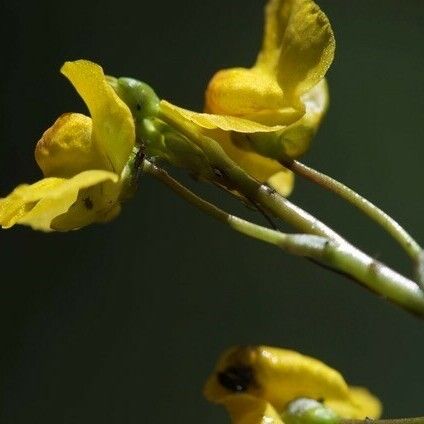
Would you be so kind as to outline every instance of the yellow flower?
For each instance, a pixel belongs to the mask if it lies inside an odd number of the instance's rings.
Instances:
[[[241,424],[272,423],[279,424],[278,418],[292,401],[299,398],[307,398],[319,400],[327,407],[343,418],[350,419],[378,418],[381,413],[381,403],[364,388],[348,386],[340,373],[321,362],[313,358],[305,356],[293,351],[263,346],[249,346],[247,347],[236,347],[225,352],[219,360],[213,373],[208,379],[204,391],[206,398],[211,401],[225,406],[233,418],[234,423]],[[257,417],[267,417],[271,419],[262,421]],[[256,419],[248,419],[249,415]]]
[[[219,71],[211,80],[206,91],[206,113],[198,113],[177,107],[165,101],[161,101],[161,108],[170,119],[190,121],[205,133],[219,141],[228,155],[254,177],[261,181],[269,181],[281,194],[288,195],[293,187],[293,175],[278,162],[285,159],[298,157],[307,150],[325,112],[328,104],[328,90],[324,77],[334,57],[335,43],[332,29],[327,17],[312,0],[270,0],[266,8],[263,44],[253,68],[236,68]]]
[[[135,132],[134,123],[130,110],[109,85],[100,66],[88,61],[79,60],[74,62],[66,62],[61,70],[74,86],[87,105],[92,118],[76,113],[64,114],[45,132],[37,144],[35,151],[36,160],[46,178],[31,185],[20,185],[8,196],[0,200],[0,223],[4,229],[17,224],[29,225],[34,229],[45,231],[58,230],[65,231],[81,227],[91,223],[108,221],[119,213],[122,184],[121,175],[135,144]]]

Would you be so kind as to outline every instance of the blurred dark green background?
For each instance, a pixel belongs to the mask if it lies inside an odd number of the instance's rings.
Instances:
[[[227,423],[225,413],[202,399],[201,388],[219,353],[230,345],[252,343],[285,346],[318,357],[342,371],[350,382],[366,385],[383,399],[386,417],[424,415],[424,323],[380,299],[346,279],[237,234],[197,211],[152,179],[144,177],[137,196],[114,223],[65,234],[43,234],[20,228],[0,232],[1,422],[6,424],[177,423]],[[165,0],[156,3],[130,0],[94,2],[75,0],[71,2],[1,2],[1,90],[0,193],[5,196],[17,183],[33,181],[41,177],[33,159],[33,146],[45,129],[64,111],[86,111],[80,99],[58,70],[66,59],[88,58],[102,64],[108,73],[145,79],[161,96],[183,106],[201,109],[204,86],[216,69],[252,64],[261,39],[263,1],[227,0],[180,2]],[[424,242],[423,162],[424,154],[424,2],[416,0],[321,0],[320,4],[330,17],[338,40],[336,60],[330,71],[331,109],[305,161],[351,185],[389,212]],[[409,264],[404,254],[390,238],[358,213],[329,194],[299,180],[292,200],[318,215],[375,256],[408,273]],[[177,172],[192,187],[225,207],[245,216],[247,212],[217,190],[192,182]],[[261,216],[247,215],[262,222]]]

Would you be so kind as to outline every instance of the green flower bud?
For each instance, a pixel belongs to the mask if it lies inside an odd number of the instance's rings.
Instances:
[[[154,90],[146,83],[130,78],[121,77],[117,79],[116,83],[113,86],[119,96],[127,105],[131,111],[136,122],[141,122],[143,119],[157,116],[159,109],[159,99]]]

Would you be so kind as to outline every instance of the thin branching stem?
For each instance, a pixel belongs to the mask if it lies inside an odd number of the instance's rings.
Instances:
[[[283,165],[294,172],[295,174],[305,178],[329,191],[334,193],[354,206],[370,218],[379,225],[396,240],[415,263],[419,262],[419,259],[422,252],[422,248],[414,239],[400,224],[371,202],[347,186],[331,177],[316,170],[296,160],[282,162]]]
[[[307,234],[287,234],[258,225],[228,213],[198,196],[173,178],[165,171],[146,160],[143,163],[143,171],[151,175],[166,185],[187,201],[211,216],[228,225],[233,229],[245,235],[276,246],[289,253],[309,258],[329,268],[345,274],[402,307],[420,317],[424,317],[424,294],[414,282],[406,278],[365,254],[341,238],[331,238],[311,233]],[[260,185],[256,200],[279,216],[279,207],[285,208],[286,200],[265,186]],[[316,225],[314,217],[310,216],[310,225]]]
[[[409,418],[387,419],[380,419],[376,420],[372,419],[358,420],[341,420],[341,424],[424,424],[424,417],[415,417],[413,418]]]
[[[309,213],[303,210],[286,199],[264,184],[260,183],[249,175],[239,166],[231,160],[216,140],[204,134],[192,123],[162,113],[161,118],[191,140],[205,153],[211,165],[223,175],[232,186],[246,198],[252,201],[294,227],[300,232],[320,237],[326,240],[325,248],[316,256],[305,255],[327,267],[331,268],[348,275],[355,281],[419,316],[424,317],[424,292],[417,283],[402,276],[382,263],[375,260],[353,246],[336,232]]]

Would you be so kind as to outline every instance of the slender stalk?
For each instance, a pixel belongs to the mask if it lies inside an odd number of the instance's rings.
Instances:
[[[264,206],[277,217],[288,223],[299,231],[303,233],[313,234],[321,236],[338,243],[348,243],[345,239],[321,221],[306,211],[294,204],[286,198],[280,195],[272,188],[265,184],[258,184],[253,198],[260,204]]]
[[[228,225],[233,229],[245,235],[279,247],[288,252],[296,255],[314,258],[318,258],[321,254],[328,243],[328,239],[320,236],[305,234],[288,234],[258,225],[228,213],[200,197],[169,175],[166,171],[144,159],[142,167],[144,172],[152,176],[166,185],[178,195],[199,209],[216,219]]]
[[[341,420],[341,424],[424,424],[424,417],[416,417],[412,418],[408,418],[390,419],[381,419],[377,420],[366,418],[368,419],[362,420]]]
[[[291,170],[296,174],[309,180],[334,193],[350,203],[364,213],[378,224],[395,239],[412,259],[416,262],[418,262],[422,249],[418,243],[413,238],[402,226],[387,214],[372,203],[350,188],[336,180],[298,161],[294,160],[292,161],[281,162],[284,166]]]
[[[310,214],[293,204],[266,185],[261,184],[250,176],[234,162],[230,159],[217,141],[205,135],[192,123],[161,113],[161,119],[183,134],[200,147],[207,157],[213,167],[238,191],[248,199],[272,212],[276,216],[292,225],[300,232],[319,236],[327,240],[325,247],[315,256],[309,256],[321,264],[349,275],[356,281],[407,309],[419,315],[424,316],[424,293],[416,283],[402,276],[381,263],[373,259],[350,244],[342,237],[330,228]]]
[[[229,224],[238,231],[247,235],[273,244],[289,253],[310,258],[329,268],[343,273],[380,295],[414,313],[424,318],[424,292],[412,281],[372,258],[353,246],[346,242],[340,243],[318,236],[307,234],[286,234],[270,229],[262,229],[259,234],[256,227],[250,223],[232,216]]]
[[[178,195],[207,214],[220,221],[226,223],[230,215],[216,206],[198,196],[173,178],[164,170],[145,159],[142,164],[142,168],[143,172],[152,176],[166,185]]]
[[[424,290],[424,249],[418,257],[415,268],[415,276],[422,289]]]
[[[424,294],[415,283],[402,276],[381,263],[373,259],[342,239],[335,240],[312,234],[287,234],[260,226],[230,214],[201,198],[171,177],[163,170],[145,160],[143,164],[143,170],[164,183],[181,197],[209,215],[228,225],[233,229],[245,235],[274,245],[291,254],[310,258],[328,267],[346,274],[395,303],[424,318]],[[272,205],[277,213],[279,203],[274,200],[276,196],[275,192],[261,189],[259,198],[265,206]]]

